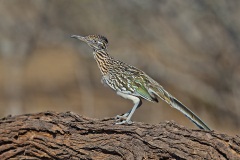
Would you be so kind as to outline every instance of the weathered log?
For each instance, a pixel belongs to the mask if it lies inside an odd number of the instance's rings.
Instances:
[[[224,159],[229,159],[233,160],[240,159],[240,136],[230,136],[213,131],[211,132],[193,129],[188,129],[173,122],[166,122],[154,125],[147,124],[136,122],[130,125],[115,125],[114,117],[100,120],[87,118],[71,112],[62,113],[50,112],[44,112],[42,113],[21,115],[12,117],[10,116],[0,119],[0,160],[11,159],[125,159],[129,160],[134,159],[215,159],[219,160]]]

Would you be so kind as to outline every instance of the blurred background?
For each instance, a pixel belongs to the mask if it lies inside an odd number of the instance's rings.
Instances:
[[[71,111],[94,118],[112,117],[127,111],[133,106],[132,102],[118,96],[110,89],[102,84],[100,72],[92,55],[92,50],[85,44],[69,37],[73,34],[85,35],[94,34],[100,34],[106,36],[109,41],[109,52],[115,58],[140,68],[157,81],[168,91],[202,118],[212,129],[233,135],[240,134],[240,21],[240,0],[187,0],[183,1],[173,0],[131,0],[94,0],[54,0],[31,1],[25,0],[0,0],[0,117],[28,113],[33,113],[51,110],[60,112]],[[143,100],[143,105],[134,113],[133,120],[153,124],[171,120],[191,128],[197,128],[179,112],[171,108],[163,102],[153,103]]]

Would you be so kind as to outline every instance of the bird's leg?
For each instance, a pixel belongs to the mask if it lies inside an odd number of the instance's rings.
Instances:
[[[115,123],[117,124],[122,124],[126,123],[131,124],[132,122],[131,123],[131,118],[136,109],[141,106],[142,103],[140,98],[130,95],[119,92],[117,92],[117,94],[127,99],[129,99],[133,101],[134,105],[132,109],[128,112],[124,114],[121,116],[117,115],[116,117],[117,121],[123,120],[120,122]]]
[[[123,119],[127,119],[128,116],[131,112],[134,107],[127,112],[121,115],[118,115],[114,118],[118,121]],[[140,101],[140,106],[139,104],[135,110],[141,106],[141,102]]]

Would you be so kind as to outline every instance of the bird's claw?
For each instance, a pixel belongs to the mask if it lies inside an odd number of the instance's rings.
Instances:
[[[128,118],[129,113],[126,113],[122,115],[117,115],[115,118],[115,120],[118,121],[114,124],[130,124],[134,123],[130,120]]]
[[[122,120],[126,120],[129,114],[128,112],[126,113],[121,115],[117,115],[115,118],[117,121]]]
[[[115,120],[118,121],[114,124],[132,124],[133,123],[129,118],[128,120],[129,112],[126,113],[122,115],[117,115],[115,118]]]
[[[127,119],[127,116],[121,115],[117,115],[115,118],[116,121],[125,120]]]
[[[124,120],[122,121],[114,123],[117,124],[132,124],[135,123],[130,120]]]

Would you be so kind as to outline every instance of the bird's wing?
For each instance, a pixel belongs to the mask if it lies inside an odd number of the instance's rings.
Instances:
[[[149,93],[148,89],[145,84],[146,84],[145,81],[145,79],[140,76],[141,77],[136,77],[132,82],[132,86],[134,87],[135,93],[136,94],[140,94],[138,95],[145,99],[150,101],[157,102],[158,102],[158,101],[155,95],[154,94],[150,94],[150,91]]]
[[[118,70],[118,74],[111,74],[116,77],[116,82],[120,85],[124,86],[124,89],[122,86],[122,92],[127,93],[127,91],[129,91],[128,94],[131,94],[136,96],[141,97],[147,100],[155,102],[158,102],[157,99],[155,95],[149,93],[147,86],[145,84],[149,83],[145,76],[146,74],[142,71],[132,66],[125,64],[123,65],[122,65],[117,68],[114,69],[117,70]]]

